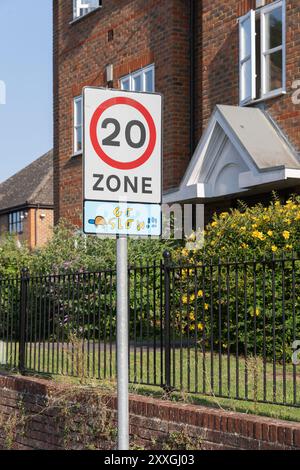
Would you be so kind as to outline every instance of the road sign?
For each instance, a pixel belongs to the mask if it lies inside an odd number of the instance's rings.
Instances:
[[[88,87],[83,91],[84,115],[84,200],[161,204],[162,193],[161,182],[162,126],[162,98],[160,94],[136,93]]]
[[[137,204],[109,202],[85,201],[84,218],[85,233],[107,235],[153,236],[159,236],[161,233],[161,209],[160,205],[154,204]]]
[[[128,364],[128,278],[127,235],[161,235],[161,209],[162,187],[161,183],[162,137],[162,98],[159,94],[136,93],[87,87],[83,90],[84,140],[84,232],[90,234],[118,235],[117,244],[117,368],[118,390],[118,450],[128,450],[129,446]]]

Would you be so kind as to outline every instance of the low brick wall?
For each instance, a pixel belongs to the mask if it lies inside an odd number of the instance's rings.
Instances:
[[[164,401],[141,396],[130,395],[130,431],[135,445],[148,449],[161,449],[168,441],[170,447],[170,436],[174,433],[183,433],[197,443],[198,447],[204,450],[227,449],[236,449],[265,450],[270,449],[287,450],[300,449],[300,423],[284,421],[191,405]],[[57,410],[47,407],[48,398],[54,393],[61,393],[69,388],[49,381],[25,377],[0,375],[0,414],[1,418],[0,439],[0,449],[9,448],[22,450],[37,449],[45,449],[52,450],[65,448],[65,431],[61,418],[57,420]],[[73,435],[69,442],[70,447],[76,449],[93,448],[93,441],[87,446],[76,439],[76,423],[79,418],[73,411],[74,415],[71,420],[74,425],[69,431]],[[116,396],[103,398],[109,410],[114,424],[116,419]],[[104,439],[100,446],[104,449],[114,449],[114,442]],[[31,416],[22,428],[21,424],[23,416]]]

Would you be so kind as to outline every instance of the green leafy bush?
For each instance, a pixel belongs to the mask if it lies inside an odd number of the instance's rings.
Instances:
[[[113,268],[116,264],[116,240],[90,236],[85,236],[72,225],[63,220],[54,230],[54,234],[52,238],[44,247],[30,252],[26,245],[18,242],[12,234],[1,238],[0,243],[0,274],[5,275],[12,275],[19,274],[23,267],[28,267],[31,273],[52,274],[62,273],[81,272],[85,271],[89,272],[98,271],[102,269]],[[130,264],[145,264],[160,260],[163,252],[167,249],[171,250],[178,246],[178,242],[173,240],[147,239],[129,239],[128,248],[128,256]]]
[[[204,236],[204,244],[195,250],[190,250],[189,244],[177,254],[183,266],[178,278],[177,299],[177,318],[181,317],[185,335],[196,336],[204,347],[227,353],[258,354],[281,361],[285,360],[292,352],[291,347],[296,333],[300,326],[300,319],[297,313],[300,303],[300,296],[296,287],[300,282],[300,261],[298,257],[300,250],[300,197],[293,197],[283,204],[276,198],[267,208],[260,204],[250,208],[242,204],[240,208],[214,216],[213,220],[206,228]],[[188,242],[197,239],[195,233]]]

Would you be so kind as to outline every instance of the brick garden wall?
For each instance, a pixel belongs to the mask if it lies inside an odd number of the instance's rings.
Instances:
[[[288,422],[215,409],[158,400],[145,397],[131,395],[130,400],[130,432],[135,445],[148,449],[161,449],[170,438],[171,433],[182,433],[195,441],[202,450],[225,450],[233,449],[266,450],[270,449],[287,450],[300,449],[300,423]],[[9,443],[9,448],[21,450],[40,449],[46,449],[50,450],[63,449],[65,445],[65,429],[62,417],[58,420],[57,410],[46,407],[48,397],[57,392],[61,393],[69,389],[65,386],[60,386],[52,382],[38,379],[0,375],[0,448],[5,449]],[[78,442],[72,428],[76,429],[76,424],[79,419],[77,411],[72,418],[72,425],[69,430],[71,437],[68,441],[72,449],[93,448],[92,442],[87,446],[82,446],[82,441]],[[116,397],[107,397],[102,399],[111,411],[114,423],[116,418]],[[107,449],[115,447],[110,441],[104,439],[101,443],[101,449]],[[25,415],[30,417],[24,426],[20,426]]]

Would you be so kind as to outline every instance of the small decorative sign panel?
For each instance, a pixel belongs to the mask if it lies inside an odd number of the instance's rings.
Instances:
[[[160,236],[162,223],[161,214],[161,206],[157,204],[119,203],[113,202],[84,201],[84,231],[86,234],[101,235],[117,235],[140,236]]]

